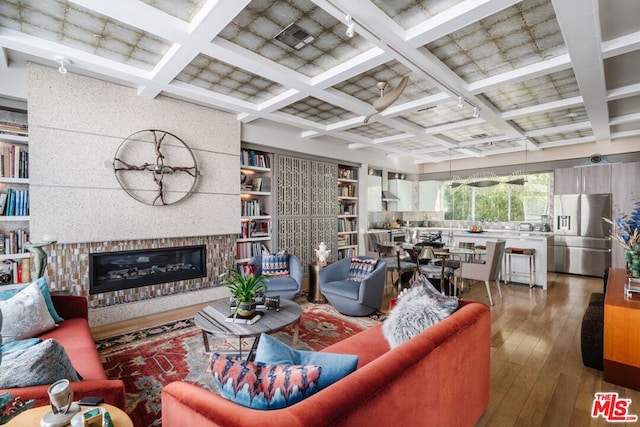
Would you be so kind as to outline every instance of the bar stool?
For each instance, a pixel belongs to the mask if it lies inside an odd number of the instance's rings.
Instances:
[[[529,286],[531,289],[535,285],[534,281],[535,277],[535,248],[525,248],[507,247],[505,249],[506,279],[506,283],[512,282],[511,281],[512,276],[528,277],[529,282]],[[528,274],[522,273],[513,273],[511,267],[511,262],[513,256],[520,257],[528,257]]]

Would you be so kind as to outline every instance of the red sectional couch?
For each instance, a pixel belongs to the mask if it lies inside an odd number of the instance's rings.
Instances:
[[[84,396],[99,396],[104,398],[106,403],[125,409],[125,394],[124,383],[120,380],[108,380],[106,375],[89,328],[87,301],[85,297],[65,295],[51,295],[57,313],[65,320],[60,323],[58,327],[39,336],[43,340],[53,338],[63,345],[74,367],[84,380],[71,383],[74,393],[74,400],[78,400]],[[36,406],[42,406],[50,404],[47,392],[49,385],[42,385],[0,390],[0,392],[9,392],[15,397],[22,397],[23,400],[36,399]]]
[[[195,385],[183,382],[171,382],[162,391],[162,427],[205,426],[302,426],[306,427],[378,425],[431,426],[473,426],[482,415],[489,402],[491,317],[489,308],[484,304],[461,300],[459,309],[446,319],[392,350],[383,336],[380,324],[322,350],[328,352],[360,355],[357,371],[300,402],[284,409],[261,411],[247,408],[211,393]]]

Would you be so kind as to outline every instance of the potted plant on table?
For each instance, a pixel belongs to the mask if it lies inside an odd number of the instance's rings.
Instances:
[[[255,300],[258,295],[267,291],[266,279],[261,276],[256,276],[252,273],[244,275],[233,269],[229,268],[228,273],[228,278],[223,282],[228,288],[233,298],[231,307],[233,311],[234,317],[249,317],[253,315],[256,308],[256,304]],[[235,301],[235,307],[232,305]]]

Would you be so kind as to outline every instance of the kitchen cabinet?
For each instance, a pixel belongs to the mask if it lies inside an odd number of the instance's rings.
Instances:
[[[419,181],[419,202],[419,211],[424,212],[437,211],[438,192],[442,185],[442,181],[429,180],[431,181]]]
[[[558,195],[565,194],[594,194],[611,193],[611,182],[612,170],[610,164],[602,165],[578,167],[556,169],[554,173],[554,194]]]
[[[367,175],[367,186],[368,190],[367,197],[367,206],[369,212],[378,212],[382,211],[382,177],[375,175]]]
[[[389,180],[389,191],[397,196],[399,200],[394,202],[388,202],[388,211],[407,212],[416,210],[413,201],[413,182],[411,181],[399,179],[393,179]]]

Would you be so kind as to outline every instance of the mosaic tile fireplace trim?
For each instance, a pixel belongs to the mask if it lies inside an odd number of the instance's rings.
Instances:
[[[58,244],[52,246],[48,251],[48,280],[53,291],[68,291],[72,294],[86,296],[89,301],[89,308],[97,308],[138,301],[163,296],[167,296],[219,286],[221,281],[218,276],[234,264],[235,235],[217,235],[180,238],[166,238],[160,239]],[[207,273],[206,277],[152,285],[137,288],[89,295],[89,253],[150,249],[192,245],[206,245]]]

